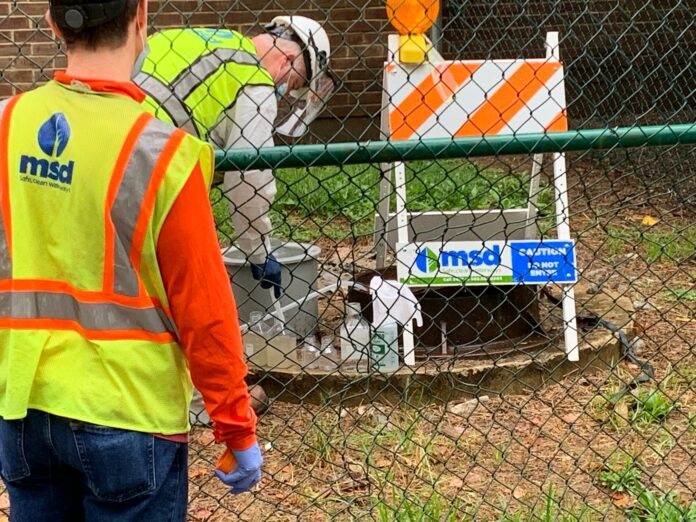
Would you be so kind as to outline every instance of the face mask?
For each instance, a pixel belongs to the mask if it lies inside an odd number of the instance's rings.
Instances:
[[[277,100],[280,100],[284,96],[287,91],[287,84],[285,83],[276,87],[275,92]]]
[[[133,65],[131,75],[131,79],[134,79],[141,71],[145,61],[150,51],[149,45],[146,39],[141,31],[141,35],[143,43],[143,48],[137,57]]]

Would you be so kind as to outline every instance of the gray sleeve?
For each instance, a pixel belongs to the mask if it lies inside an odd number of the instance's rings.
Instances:
[[[272,170],[268,170],[232,171],[225,173],[224,190],[229,203],[230,212],[235,229],[235,241],[251,262],[263,262],[270,247],[269,236],[272,226],[268,212],[277,192]],[[273,146],[273,126],[277,112],[277,105],[273,88],[266,86],[248,86],[240,92],[234,106],[222,116],[210,133],[210,139],[218,148],[236,148]]]

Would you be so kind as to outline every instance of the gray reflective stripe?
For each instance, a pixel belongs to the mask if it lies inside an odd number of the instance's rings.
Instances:
[[[0,317],[15,319],[50,319],[75,321],[84,328],[90,330],[140,330],[155,334],[168,333],[175,335],[175,330],[170,320],[162,310],[155,307],[142,309],[109,303],[85,303],[68,294],[48,292],[15,292],[0,292]]]
[[[234,63],[242,65],[254,65],[259,66],[258,58],[253,54],[240,50],[221,48],[217,48],[210,53],[202,56],[195,62],[181,72],[177,78],[171,84],[171,88],[174,93],[180,100],[184,100],[200,85],[223,66],[229,63]]]
[[[7,239],[5,235],[4,221],[2,213],[0,210],[0,279],[9,279],[12,275],[12,268]],[[2,117],[3,119],[5,109],[10,99],[8,99],[0,102],[0,126],[2,123]],[[7,161],[6,151],[0,151],[2,156],[1,161]],[[9,171],[5,174],[9,176]]]
[[[130,157],[123,176],[113,205],[111,209],[111,219],[115,226],[114,243],[114,292],[122,295],[133,296],[138,296],[138,277],[129,257],[133,241],[137,220],[140,214],[145,194],[150,182],[156,162],[175,129],[165,123],[153,118],[146,126],[140,136]]]
[[[145,73],[141,73],[135,78],[135,83],[155,101],[157,105],[167,113],[173,121],[174,125],[195,136],[199,136],[192,117],[184,103],[171,91],[169,87],[156,78]]]

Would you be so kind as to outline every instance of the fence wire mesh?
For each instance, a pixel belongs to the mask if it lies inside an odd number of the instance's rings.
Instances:
[[[423,325],[415,328],[415,365],[405,364],[402,352],[396,373],[376,366],[372,333],[354,333],[358,319],[346,320],[353,302],[369,325],[376,303],[389,304],[383,293],[373,300],[369,287],[373,275],[396,279],[394,252],[396,239],[394,182],[384,183],[389,166],[377,164],[337,164],[275,169],[276,194],[255,169],[212,187],[210,199],[243,325],[251,327],[244,339],[265,462],[263,482],[251,493],[233,497],[211,472],[220,452],[205,414],[192,405],[188,517],[190,521],[257,520],[501,521],[528,520],[577,520],[696,521],[696,166],[695,145],[609,149],[567,153],[570,230],[576,245],[578,280],[575,286],[580,363],[566,361],[561,285],[424,286],[411,289],[423,312]],[[494,60],[510,89],[488,126],[511,124],[513,104],[530,110],[526,121],[548,129],[528,90],[535,81],[549,94],[561,81],[539,80],[540,68],[519,85],[511,81],[518,59],[544,59],[546,31],[559,31],[566,109],[570,129],[696,122],[695,5],[675,0],[532,2],[520,0],[444,0],[430,38],[447,60]],[[416,91],[416,99],[403,121],[423,120],[410,139],[427,138],[446,118],[432,118],[430,90],[417,90],[412,67],[406,65],[406,92],[387,92],[384,77],[390,27],[383,3],[348,0],[278,1],[167,0],[150,4],[150,34],[172,27],[232,29],[251,36],[277,15],[296,14],[317,18],[328,31],[338,87],[302,141],[275,136],[277,145],[383,139],[382,103],[398,104]],[[525,155],[407,161],[404,178],[415,239],[502,240],[558,237],[552,155]],[[65,56],[44,22],[45,1],[0,2],[0,97],[37,87],[65,64]],[[270,203],[272,247],[283,269],[283,327],[264,319],[278,313],[268,289],[261,289],[235,242],[241,222],[230,217],[260,197]],[[480,101],[455,97],[451,103],[465,107],[461,123],[493,98],[494,90],[479,82]],[[341,359],[364,342],[368,367]],[[254,146],[244,136],[247,121],[235,122],[237,146]],[[9,497],[0,489],[0,521],[10,516]],[[381,208],[390,212],[388,233],[375,217]],[[534,162],[541,160],[537,186],[532,184]],[[451,82],[441,70],[432,82]],[[452,83],[443,99],[452,101]],[[388,245],[381,259],[379,243]]]

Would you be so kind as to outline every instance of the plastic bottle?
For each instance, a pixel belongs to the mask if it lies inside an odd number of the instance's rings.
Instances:
[[[250,312],[248,324],[249,328],[243,337],[244,351],[246,356],[248,367],[258,369],[267,367],[266,348],[266,340],[259,332],[260,327],[255,326],[261,321],[263,314],[257,311]]]
[[[252,312],[250,315],[251,331],[263,340],[263,347],[260,351],[265,352],[264,366],[269,369],[282,369],[297,368],[297,362],[295,356],[295,337],[283,334],[284,327],[282,322],[273,315],[269,314],[264,315],[260,312]]]
[[[340,336],[341,356],[342,366],[347,370],[353,372],[367,372],[369,364],[370,336],[370,325],[360,314],[361,309],[359,303],[347,303],[346,310],[346,317],[344,323],[341,327]]]
[[[399,368],[398,330],[396,321],[392,318],[387,316],[374,331],[372,339],[371,350],[371,364],[374,369],[380,372],[385,373],[396,372]]]
[[[326,336],[321,338],[321,347],[320,354],[317,360],[317,369],[318,369],[330,372],[336,370],[339,362],[338,355],[334,346],[334,342],[333,337]]]
[[[318,344],[315,335],[306,336],[302,345],[297,350],[297,360],[302,370],[307,371],[316,368],[317,362],[320,352]]]

